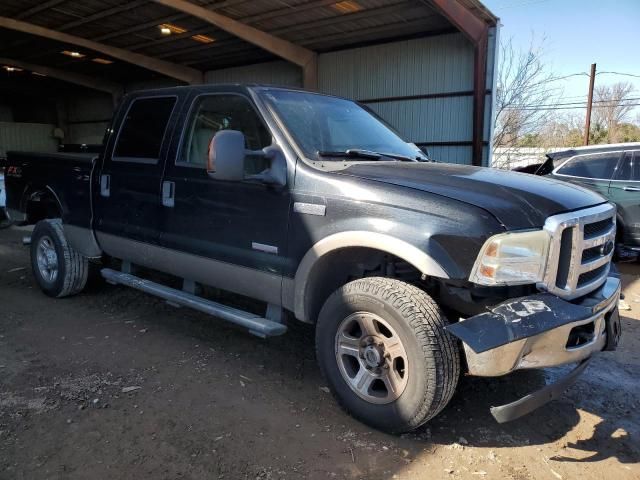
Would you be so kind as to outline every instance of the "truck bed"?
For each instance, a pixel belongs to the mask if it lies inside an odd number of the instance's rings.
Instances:
[[[9,151],[4,163],[7,200],[7,206],[13,218],[20,223],[26,221],[28,199],[36,197],[42,192],[54,193],[55,198],[59,205],[65,223],[82,227],[89,227],[91,219],[91,172],[97,154],[91,153],[55,153],[17,152]],[[73,208],[68,207],[73,204]]]

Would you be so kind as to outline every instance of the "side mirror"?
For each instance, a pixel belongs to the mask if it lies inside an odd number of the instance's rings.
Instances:
[[[287,182],[287,169],[286,160],[283,152],[279,146],[273,145],[254,151],[245,149],[245,138],[242,132],[233,130],[225,130],[217,132],[210,142],[208,156],[207,172],[212,178],[229,181],[241,181],[245,179],[256,181],[271,185],[285,186]],[[245,176],[245,161],[247,155],[261,157],[267,160],[268,168],[257,174]]]
[[[207,173],[214,178],[222,180],[233,181],[242,181],[244,177],[245,143],[245,138],[242,132],[231,130],[224,130],[216,133],[210,142],[208,156]]]
[[[258,181],[270,185],[285,186],[287,182],[287,166],[284,154],[280,147],[276,145],[273,145],[266,147],[261,151],[251,153],[261,153],[269,163],[269,167],[260,173],[248,177],[248,179]]]

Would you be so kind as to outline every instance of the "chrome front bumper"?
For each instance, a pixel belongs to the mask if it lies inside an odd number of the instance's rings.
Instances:
[[[609,277],[599,289],[574,304],[547,293],[530,296],[502,303],[490,311],[462,321],[447,328],[450,332],[462,340],[467,361],[469,374],[480,376],[501,376],[519,369],[551,367],[580,362],[605,348],[612,349],[616,347],[608,343],[607,329],[609,321],[617,321],[617,307],[621,288],[619,278]]]
[[[579,364],[571,373],[556,382],[511,403],[491,408],[491,413],[499,423],[511,421],[529,413],[559,396],[585,370],[592,355],[602,350],[614,350],[618,343],[621,331],[618,309],[621,287],[619,279],[611,275],[601,287],[589,295],[573,303],[563,300],[548,293],[507,301],[484,313],[448,326],[446,330],[462,340],[470,374],[480,376],[501,376],[519,369],[553,367],[573,363]]]

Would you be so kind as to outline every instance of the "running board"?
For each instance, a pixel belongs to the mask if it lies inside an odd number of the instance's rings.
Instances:
[[[220,304],[183,291],[174,289],[133,275],[106,268],[101,270],[101,274],[107,282],[114,284],[121,284],[164,299],[169,303],[194,309],[248,329],[250,333],[262,338],[284,334],[288,330],[285,325],[259,316],[254,314]]]

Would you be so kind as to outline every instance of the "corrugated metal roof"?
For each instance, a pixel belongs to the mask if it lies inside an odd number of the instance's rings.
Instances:
[[[172,62],[190,66],[204,71],[274,59],[272,55],[201,20],[148,0],[84,0],[80,2],[69,0],[3,0],[0,4],[0,15],[17,19]],[[422,34],[446,32],[453,29],[452,25],[432,8],[427,0],[353,0],[349,3],[355,6],[352,12],[343,13],[335,5],[341,0],[190,0],[239,21],[319,52],[331,51],[361,44],[379,43],[390,39]],[[13,31],[0,29],[0,55],[17,59],[92,75],[105,75],[117,81],[129,81],[152,78],[153,73],[119,61],[109,65],[95,64],[90,58],[104,56],[83,50],[87,56],[78,60],[61,55],[60,50],[74,50],[79,48]],[[476,0],[459,0],[486,22],[495,24],[495,18]],[[161,35],[158,25],[168,22],[186,30],[184,34]],[[206,45],[193,40],[192,35],[205,35],[216,40]]]

